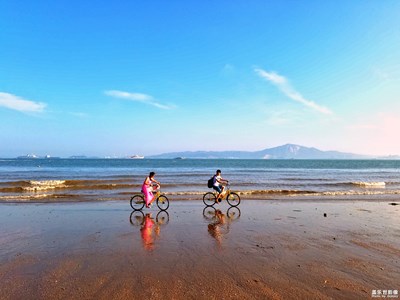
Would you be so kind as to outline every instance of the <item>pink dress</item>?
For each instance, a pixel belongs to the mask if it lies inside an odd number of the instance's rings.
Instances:
[[[147,177],[142,186],[142,190],[143,194],[144,194],[146,207],[150,204],[154,197],[152,185],[151,187],[151,180]]]

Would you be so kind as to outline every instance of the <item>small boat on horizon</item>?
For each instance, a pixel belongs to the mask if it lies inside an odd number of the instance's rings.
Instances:
[[[29,154],[22,156],[18,156],[17,159],[35,159],[39,158],[37,155],[33,154]]]
[[[133,155],[128,158],[132,159],[144,159],[144,156],[137,155]]]

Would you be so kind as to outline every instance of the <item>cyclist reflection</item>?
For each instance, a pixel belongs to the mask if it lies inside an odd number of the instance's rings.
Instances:
[[[216,210],[215,213],[215,221],[209,224],[208,225],[208,231],[211,236],[216,240],[219,247],[221,246],[222,233],[221,231],[223,226],[226,223],[225,216],[220,210]]]
[[[240,216],[240,209],[236,207],[232,207],[228,209],[225,215],[221,210],[210,207],[206,207],[203,211],[203,215],[205,219],[211,221],[208,225],[208,232],[216,241],[219,248],[222,246],[222,240],[224,236],[229,233],[230,225],[232,221],[237,220]]]
[[[151,217],[151,213],[146,213],[143,223],[140,230],[143,243],[145,249],[148,250],[153,250],[154,248],[154,241],[153,230],[158,237],[159,235],[159,228],[153,228],[156,223],[155,222]]]
[[[153,218],[151,213],[146,213],[146,215],[140,211],[133,211],[130,216],[130,222],[132,225],[141,226],[140,231],[144,249],[148,251],[154,251],[155,241],[160,235],[160,229],[161,225],[166,225],[169,221],[169,214],[165,211],[161,211],[157,214],[156,219]]]

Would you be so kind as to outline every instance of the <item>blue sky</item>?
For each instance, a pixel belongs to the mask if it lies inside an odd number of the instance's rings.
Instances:
[[[185,150],[259,150],[291,142],[327,150],[336,150],[367,154],[400,154],[400,2],[396,1],[292,1],[4,1],[0,3],[0,157],[10,157],[26,154],[65,156],[77,154],[107,156],[146,155]]]

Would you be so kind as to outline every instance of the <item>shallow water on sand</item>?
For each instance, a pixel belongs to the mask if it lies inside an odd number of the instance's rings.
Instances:
[[[387,202],[344,201],[242,201],[238,208],[229,208],[226,202],[207,209],[201,201],[173,201],[167,213],[152,209],[133,213],[127,201],[45,204],[0,204],[0,287],[4,299],[31,297],[122,299],[129,297],[150,297],[155,299],[214,298],[218,297],[295,299],[302,298],[335,298],[352,299],[368,296],[373,288],[396,288],[400,274],[400,231],[398,224],[400,205],[391,205]]]
[[[3,246],[0,252],[1,257],[11,253],[19,247],[23,248],[29,244],[29,248],[43,254],[71,251],[104,250],[113,249],[117,243],[135,253],[176,251],[182,243],[186,245],[205,245],[211,249],[215,246],[221,248],[234,246],[237,241],[242,242],[245,236],[251,240],[252,233],[267,236],[269,232],[276,234],[282,233],[301,234],[307,237],[314,232],[330,234],[337,234],[343,231],[359,230],[367,226],[370,234],[375,234],[378,240],[380,231],[385,232],[385,238],[391,231],[398,233],[399,206],[392,206],[385,202],[346,202],[339,204],[331,202],[244,201],[237,207],[230,207],[224,202],[214,207],[206,207],[201,201],[173,201],[168,211],[163,212],[155,208],[133,212],[128,202],[117,201],[109,202],[62,204],[0,204],[0,225],[2,229],[0,236]]]

